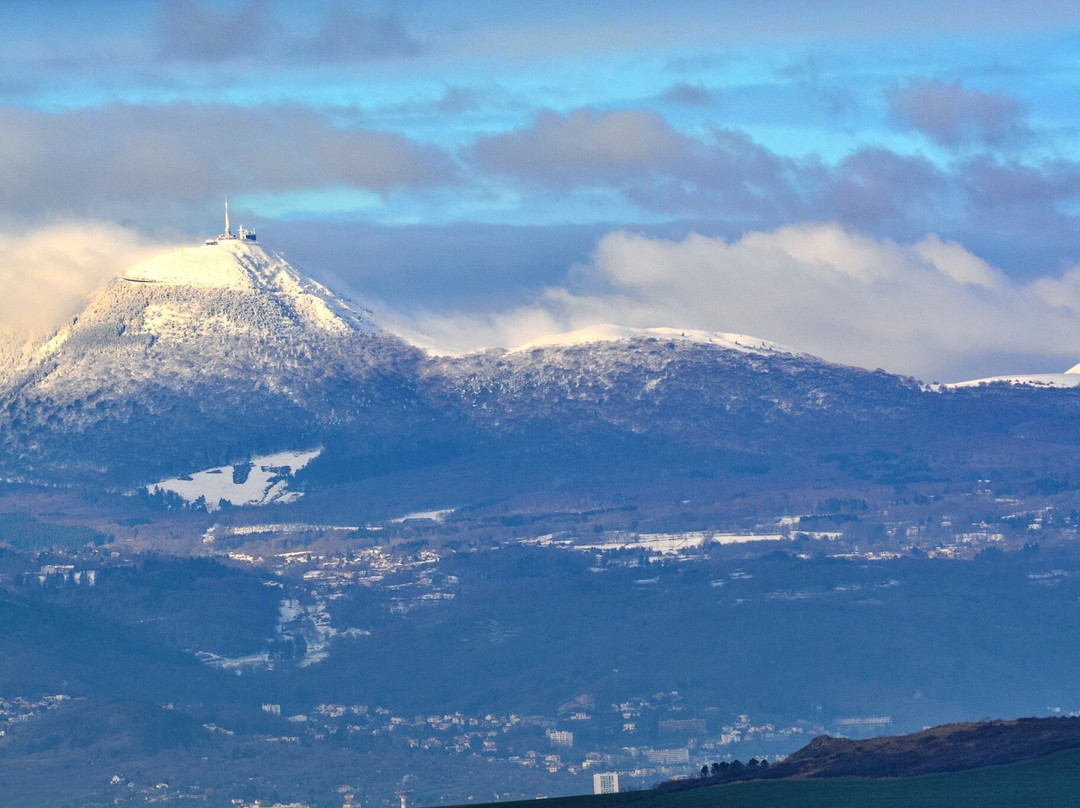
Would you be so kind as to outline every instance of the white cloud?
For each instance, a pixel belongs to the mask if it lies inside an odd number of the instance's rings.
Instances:
[[[861,236],[836,225],[803,224],[766,232],[752,232],[733,242],[693,234],[679,242],[614,231],[600,240],[589,265],[577,268],[579,290],[552,287],[532,303],[513,310],[483,315],[430,313],[417,317],[410,325],[428,334],[426,341],[456,352],[488,345],[517,345],[547,333],[607,322],[636,327],[664,326],[745,333],[782,343],[833,361],[915,375],[925,379],[953,380],[965,375],[1047,370],[1080,357],[1080,268],[1057,280],[1044,279],[1028,285],[1015,282],[958,244],[930,236],[913,245]],[[1051,367],[1005,366],[1022,360]]]
[[[1007,286],[1003,274],[955,242],[943,242],[937,235],[931,234],[914,246],[915,253],[957,283],[984,287],[992,291],[1006,293]]]
[[[1080,318],[1080,266],[1075,266],[1067,270],[1060,278],[1053,278],[1047,277],[1038,279],[1031,284],[1031,289],[1037,297],[1049,305],[1061,309],[1065,309],[1074,316]]]
[[[54,331],[83,307],[94,291],[135,263],[167,249],[167,245],[151,243],[132,231],[113,224],[81,222],[13,233],[0,233],[0,338],[4,345],[0,350],[7,362],[15,359],[14,354]]]

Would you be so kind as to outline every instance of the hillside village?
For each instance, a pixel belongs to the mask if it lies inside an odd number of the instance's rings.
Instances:
[[[840,512],[766,518],[742,531],[637,532],[624,530],[552,533],[507,539],[487,549],[462,543],[450,526],[452,511],[433,511],[365,526],[235,520],[213,521],[189,542],[204,560],[236,571],[271,612],[261,635],[240,632],[230,643],[239,650],[230,654],[217,632],[184,650],[207,666],[255,682],[293,670],[319,674],[327,665],[348,666],[364,658],[364,647],[382,648],[397,626],[435,624],[475,599],[475,575],[492,564],[493,583],[524,564],[568,565],[597,582],[606,580],[637,595],[666,591],[676,577],[700,578],[701,596],[729,604],[837,603],[868,604],[911,583],[896,565],[911,562],[967,566],[991,552],[1029,559],[1029,587],[1071,586],[1080,571],[1050,560],[1039,566],[1036,538],[1049,548],[1075,536],[1075,524],[1048,507],[999,520],[959,524],[951,519],[885,523],[879,539],[865,544],[862,531],[850,536]],[[491,773],[520,769],[542,793],[585,792],[595,772],[617,772],[622,788],[644,788],[658,780],[692,775],[706,762],[752,758],[776,760],[822,732],[857,739],[910,727],[910,718],[895,719],[888,706],[869,703],[855,713],[838,704],[807,704],[794,716],[786,709],[739,709],[703,701],[699,682],[686,691],[675,681],[661,690],[607,689],[608,698],[586,690],[541,709],[426,710],[391,700],[259,698],[243,708],[263,715],[259,731],[230,726],[228,720],[204,721],[203,730],[224,741],[241,738],[271,748],[376,750],[404,775],[430,757],[492,766]],[[98,591],[140,587],[147,557],[116,542],[6,557],[0,587],[52,601],[76,603]],[[77,709],[84,696],[0,693],[0,732],[6,733],[64,709]],[[780,587],[760,576],[761,560],[776,557],[807,565],[837,563],[852,571],[821,591],[804,582]],[[508,649],[527,637],[509,615],[472,616],[461,641]],[[179,793],[172,786],[137,782],[117,772],[119,792],[151,803]],[[348,787],[371,804],[392,804],[392,796],[357,782]],[[1049,714],[1072,714],[1076,704],[1044,705]],[[341,691],[333,673],[327,693]],[[838,503],[840,511],[862,506]]]

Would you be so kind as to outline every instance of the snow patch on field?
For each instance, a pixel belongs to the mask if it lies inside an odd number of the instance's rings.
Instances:
[[[725,545],[767,541],[788,541],[789,537],[779,534],[743,534],[717,533],[706,531],[688,531],[690,532],[672,533],[641,534],[624,538],[615,538],[601,543],[591,544],[577,544],[575,549],[604,551],[615,550],[637,550],[668,555],[676,555],[688,550],[703,548],[710,543]]]
[[[600,552],[632,550],[664,555],[676,555],[695,550],[702,550],[710,544],[730,545],[757,542],[791,541],[791,537],[781,534],[750,534],[722,533],[711,531],[688,531],[679,533],[609,534],[600,542],[581,542],[575,539],[557,539],[550,535],[524,541],[521,543],[539,546],[559,546],[574,550]]]
[[[250,463],[212,468],[182,477],[168,479],[147,486],[146,491],[152,495],[162,492],[178,495],[188,504],[203,502],[208,511],[218,510],[222,501],[237,506],[254,506],[292,502],[301,497],[302,493],[287,489],[293,475],[319,456],[322,448],[306,451],[281,452],[251,459]]]
[[[207,666],[239,673],[248,670],[264,670],[270,667],[269,657],[266,651],[241,657],[226,657],[206,651],[196,651],[195,656],[198,660]]]
[[[410,521],[425,521],[442,522],[457,509],[451,508],[447,509],[413,512],[390,520],[391,523],[398,524]]]

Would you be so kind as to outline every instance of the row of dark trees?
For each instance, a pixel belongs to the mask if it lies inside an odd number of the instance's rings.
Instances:
[[[673,791],[678,791],[740,780],[752,779],[764,776],[769,764],[767,759],[760,759],[752,758],[744,764],[740,760],[712,762],[701,766],[698,778],[669,780],[656,783],[653,788],[658,790]]]
[[[760,769],[768,768],[769,764],[767,759],[760,759],[752,758],[745,764],[738,760],[730,762],[724,761],[703,765],[699,773],[701,778],[718,780],[722,781],[738,779],[745,776],[757,774]]]

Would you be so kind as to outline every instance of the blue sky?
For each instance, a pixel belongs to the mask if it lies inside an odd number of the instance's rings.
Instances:
[[[262,240],[317,276],[377,307],[388,320],[430,342],[460,349],[535,337],[537,328],[575,328],[598,316],[633,324],[750,332],[841,361],[930,376],[1062,369],[1080,360],[1080,304],[1073,310],[1074,268],[1080,257],[1080,14],[1069,3],[781,2],[421,2],[176,2],[14,3],[0,4],[0,228],[11,245],[26,245],[47,228],[119,229],[124,247],[193,241],[216,229],[221,197],[228,192],[236,218],[258,226]],[[689,250],[706,265],[693,284],[679,268]],[[773,289],[759,285],[777,251],[786,256]],[[870,306],[875,315],[861,325],[848,323],[849,305]],[[867,275],[866,249],[891,273]],[[919,300],[929,293],[950,302],[943,313]],[[718,298],[710,310],[699,305],[705,292]],[[95,256],[124,257],[102,245]],[[651,254],[650,267],[631,266]]]

